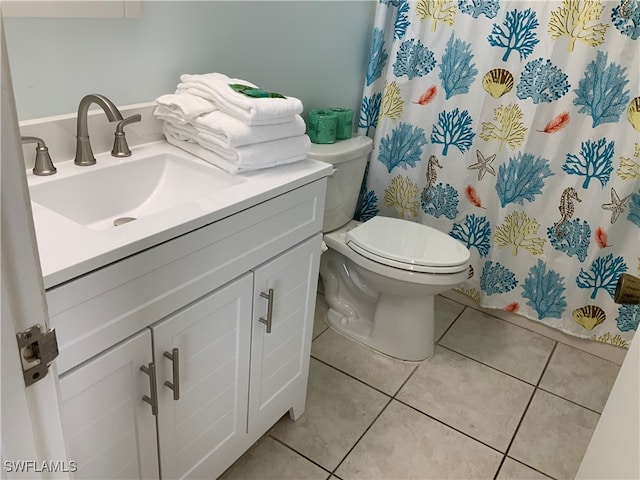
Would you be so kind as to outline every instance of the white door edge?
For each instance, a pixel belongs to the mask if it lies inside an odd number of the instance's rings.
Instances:
[[[27,388],[24,384],[15,333],[35,324],[48,325],[48,315],[26,178],[4,32],[2,4],[0,0],[0,62],[1,88],[0,186],[1,284],[1,312],[2,380],[0,388],[0,451],[2,458],[2,478],[22,478],[39,479],[52,478],[69,479],[73,468],[69,460],[62,430],[59,402],[59,386],[54,362],[47,377]]]

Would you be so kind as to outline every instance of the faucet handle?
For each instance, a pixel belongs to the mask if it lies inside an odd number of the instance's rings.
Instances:
[[[128,146],[124,130],[125,126],[131,123],[140,122],[142,118],[140,114],[136,114],[119,121],[116,127],[113,147],[111,153],[112,156],[117,157],[127,157],[131,155],[131,152]]]
[[[30,136],[21,136],[21,144],[37,143],[36,150],[36,157],[34,167],[32,171],[35,175],[44,176],[55,174],[57,170],[54,166],[44,140],[38,137]]]

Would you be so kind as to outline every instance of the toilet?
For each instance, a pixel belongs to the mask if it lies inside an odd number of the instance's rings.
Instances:
[[[362,135],[330,144],[312,144],[308,157],[332,164],[334,169],[328,180],[323,225],[323,239],[327,249],[321,256],[320,273],[324,286],[324,293],[328,306],[327,321],[334,330],[385,355],[405,361],[420,361],[433,356],[435,343],[434,296],[460,284],[468,278],[470,252],[462,243],[446,234],[428,226],[408,220],[377,216],[363,223],[352,219],[369,155],[372,150],[372,140]]]

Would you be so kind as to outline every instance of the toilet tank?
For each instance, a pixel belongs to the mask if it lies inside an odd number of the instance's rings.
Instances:
[[[355,136],[345,140],[339,140],[332,144],[312,144],[307,156],[309,158],[332,164],[335,170],[328,179],[323,224],[323,232],[328,232],[336,229],[348,223],[353,217],[369,155],[373,148],[373,141],[367,136]]]

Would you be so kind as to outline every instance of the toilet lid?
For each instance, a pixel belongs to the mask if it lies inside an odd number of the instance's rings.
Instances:
[[[469,250],[458,241],[446,234],[428,226],[410,221],[394,218],[377,216],[346,233],[345,241],[353,250],[370,259],[387,265],[405,269],[425,272],[446,273],[458,272],[465,269],[470,256]]]

